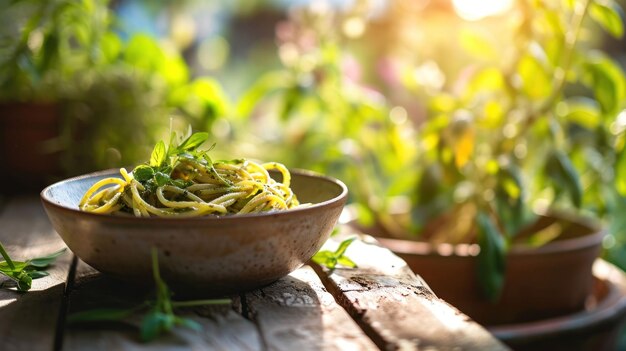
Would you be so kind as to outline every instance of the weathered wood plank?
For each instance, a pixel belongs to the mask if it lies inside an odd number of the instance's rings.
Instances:
[[[338,301],[352,316],[381,349],[390,350],[507,350],[508,348],[499,342],[482,327],[448,304],[435,296],[423,280],[415,275],[407,266],[405,262],[388,250],[377,245],[373,238],[362,235],[348,249],[346,255],[358,265],[357,269],[338,268],[331,272],[319,266],[314,267],[328,288]],[[344,236],[326,243],[325,249],[334,250]]]
[[[72,256],[69,251],[57,259],[56,264],[48,270],[49,276],[33,281],[32,288],[28,293],[19,293],[11,288],[7,288],[10,284],[10,280],[4,277],[0,278],[0,282],[6,288],[0,289],[0,341],[2,350],[53,350],[55,342],[56,328],[62,306],[62,302],[66,279],[70,268]],[[17,260],[22,260],[54,252],[64,247],[64,243],[52,228],[37,197],[22,197],[8,199],[0,216],[0,239],[11,257]]]
[[[208,306],[196,308],[180,310],[180,315],[190,318],[199,323],[203,329],[201,333],[185,328],[176,328],[172,334],[165,335],[150,343],[143,343],[139,338],[139,328],[142,316],[134,316],[124,323],[108,323],[69,325],[65,331],[63,350],[153,350],[262,350],[262,343],[256,326],[237,313],[229,306]],[[99,273],[82,261],[78,263],[76,278],[69,296],[69,314],[95,308],[129,307],[137,305],[149,297],[151,288],[146,289],[130,286]]]
[[[261,289],[245,294],[244,299],[245,306],[250,317],[258,323],[265,344],[269,350],[378,350],[374,343],[370,340],[344,310],[335,301],[332,295],[328,293],[317,276],[310,267],[305,266],[274,283]]]

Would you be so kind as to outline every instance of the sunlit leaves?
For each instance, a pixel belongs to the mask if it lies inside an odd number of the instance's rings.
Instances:
[[[481,69],[472,76],[465,87],[463,95],[465,100],[469,100],[480,93],[484,93],[487,91],[500,91],[504,88],[505,80],[502,72],[496,68],[491,67],[489,68]]]
[[[566,190],[569,194],[573,204],[577,207],[580,207],[582,203],[582,187],[578,173],[567,154],[560,150],[554,150],[549,156],[546,163],[546,172],[552,181],[555,187],[558,191],[562,190]]]
[[[615,166],[615,172],[616,174],[615,179],[615,186],[620,195],[626,197],[626,147],[622,147],[618,154],[617,159]]]
[[[273,71],[267,73],[257,80],[252,87],[245,92],[238,102],[237,109],[237,115],[243,117],[249,117],[261,101],[278,92],[283,91],[293,84],[293,78],[287,71]]]
[[[462,47],[468,52],[475,56],[480,58],[489,60],[493,59],[497,57],[497,52],[493,45],[489,40],[485,33],[481,33],[475,30],[464,29],[460,33],[460,42]]]
[[[218,117],[222,117],[228,114],[231,108],[229,99],[219,83],[214,79],[207,77],[202,77],[196,79],[188,84],[183,85],[173,90],[169,97],[171,105],[178,106],[187,115],[191,117],[191,122],[195,124],[196,129],[208,129]]]
[[[495,197],[496,203],[496,210],[506,236],[511,237],[518,233],[523,223],[524,217],[524,204],[526,189],[526,185],[523,180],[521,169],[514,164],[510,164],[501,168],[498,174],[498,184]]]
[[[626,84],[623,71],[614,61],[598,53],[594,53],[585,60],[585,66],[587,73],[584,79],[591,88],[604,113],[614,113],[620,109],[624,102],[626,95]]]
[[[552,76],[546,70],[545,65],[540,57],[528,54],[530,55],[525,55],[520,59],[517,72],[522,82],[522,92],[532,100],[539,100],[547,98],[552,93],[553,81]]]
[[[598,104],[595,100],[587,98],[573,98],[562,102],[561,103],[557,110],[567,122],[574,123],[591,130],[592,129],[597,128],[601,121],[601,112]]]
[[[167,154],[165,143],[161,140],[155,146],[151,154],[150,161],[150,166],[155,167],[159,167],[165,162]]]
[[[591,2],[589,13],[591,17],[606,31],[616,38],[620,38],[624,35],[623,15],[623,11],[614,0],[595,0]]]
[[[181,57],[174,53],[167,53],[162,49],[154,38],[144,34],[135,34],[128,42],[124,51],[124,58],[127,63],[138,69],[148,72],[153,72],[158,74],[168,83],[174,85],[178,85],[183,83],[188,80],[189,76],[187,67]]]
[[[473,128],[467,128],[458,136],[454,142],[454,146],[455,164],[457,168],[461,168],[466,165],[470,158],[473,152],[475,143],[475,133]]]
[[[122,44],[121,40],[117,35],[110,33],[105,33],[102,38],[100,42],[100,48],[103,60],[106,62],[114,62],[119,56],[122,50]]]

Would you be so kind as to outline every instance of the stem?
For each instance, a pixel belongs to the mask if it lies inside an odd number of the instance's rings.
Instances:
[[[156,301],[156,308],[161,311],[168,314],[173,314],[173,310],[172,305],[170,298],[170,293],[168,288],[166,284],[162,279],[160,275],[159,265],[158,260],[158,250],[153,246],[151,251],[152,257],[152,263],[153,275],[155,282],[157,292]]]
[[[205,300],[182,301],[172,301],[171,304],[174,307],[188,307],[208,305],[216,305],[229,304],[233,301],[230,299],[207,299]]]
[[[574,51],[581,31],[583,22],[589,10],[592,0],[585,0],[580,7],[575,7],[574,11],[573,26],[573,30],[566,33],[565,36],[565,49],[563,55],[563,59],[562,66],[557,68],[555,72],[556,78],[556,82],[555,87],[550,96],[541,107],[536,111],[530,119],[535,119],[537,115],[548,112],[559,98],[565,86],[568,71],[569,71],[572,63]]]
[[[16,269],[15,268],[15,266],[13,262],[10,257],[1,243],[0,244],[0,253],[7,263],[12,270]]]
[[[516,138],[522,137],[528,131],[540,116],[551,110],[560,97],[565,86],[568,71],[570,70],[573,58],[574,50],[578,41],[583,22],[588,12],[590,6],[593,0],[586,0],[579,6],[575,7],[572,21],[573,23],[573,29],[565,34],[563,58],[560,66],[555,69],[556,80],[553,91],[550,95],[540,107],[534,110],[531,107],[527,118]]]

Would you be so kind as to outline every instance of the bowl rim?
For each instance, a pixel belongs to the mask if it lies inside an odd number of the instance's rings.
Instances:
[[[301,176],[321,179],[340,187],[341,191],[338,195],[324,201],[312,204],[311,206],[280,211],[253,213],[239,215],[221,216],[206,215],[194,217],[151,217],[117,216],[113,215],[88,212],[75,208],[68,207],[52,200],[47,196],[51,189],[72,182],[95,177],[109,175],[114,176],[119,174],[119,168],[110,168],[112,169],[103,170],[72,177],[56,182],[45,187],[40,193],[40,197],[45,206],[49,206],[61,211],[87,217],[117,221],[127,221],[152,223],[156,222],[169,223],[178,223],[182,221],[193,222],[218,222],[235,221],[287,215],[294,213],[301,213],[314,211],[324,207],[335,207],[332,205],[343,205],[347,201],[348,193],[348,189],[344,182],[336,178],[318,173],[314,171],[303,169],[289,169],[291,175]]]

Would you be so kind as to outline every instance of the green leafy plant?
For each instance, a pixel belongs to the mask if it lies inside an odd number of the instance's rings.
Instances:
[[[240,98],[236,107],[238,118],[235,128],[245,131],[239,133],[240,143],[245,145],[247,139],[259,140],[264,147],[254,149],[260,153],[256,157],[269,152],[278,161],[293,167],[311,169],[339,178],[349,184],[351,201],[358,209],[362,218],[373,220],[372,213],[385,211],[385,198],[400,194],[408,175],[413,173],[411,162],[416,150],[411,134],[404,133],[403,129],[408,126],[407,121],[389,119],[390,109],[381,95],[344,74],[344,65],[351,57],[342,49],[349,38],[341,31],[336,30],[337,24],[364,16],[362,9],[355,8],[344,12],[318,9],[314,4],[291,11],[287,22],[281,24],[281,28],[286,28],[289,34],[279,40],[279,52],[284,49],[295,50],[293,56],[281,57],[283,66],[260,77]],[[314,46],[305,45],[309,40],[316,42]]]
[[[60,162],[65,174],[76,174],[140,162],[150,150],[149,146],[166,133],[170,117],[174,118],[175,123],[190,124],[196,129],[211,130],[212,123],[228,114],[230,103],[220,84],[210,77],[198,77],[192,79],[189,68],[178,51],[161,45],[158,39],[142,33],[127,33],[106,0],[56,0],[48,1],[24,0],[0,0],[0,19],[4,24],[0,29],[0,109],[6,106],[45,107],[59,117],[59,136],[48,140],[38,148],[50,152],[61,151]]]
[[[148,342],[155,339],[164,333],[170,332],[174,327],[184,327],[199,331],[201,330],[201,325],[191,319],[179,316],[175,314],[175,308],[214,305],[231,304],[231,299],[217,299],[185,301],[171,301],[172,292],[160,275],[158,259],[158,252],[154,247],[151,252],[152,262],[152,272],[155,285],[155,299],[147,301],[137,306],[130,308],[108,308],[87,310],[73,314],[67,319],[69,323],[99,322],[106,321],[119,321],[129,317],[134,314],[144,310],[147,310],[142,319],[141,328],[141,337],[143,341]]]
[[[435,62],[429,57],[404,61],[397,79],[400,83],[389,88],[388,101],[345,72],[345,61],[350,58],[348,38],[333,28],[345,19],[364,20],[363,13],[306,8],[292,12],[287,27],[291,32],[279,40],[281,47],[297,54],[281,57],[285,68],[261,78],[240,100],[237,111],[252,124],[258,121],[279,146],[272,150],[286,164],[318,170],[342,178],[351,189],[351,201],[364,225],[378,224],[391,236],[441,243],[476,243],[480,245],[478,273],[486,298],[497,300],[504,282],[505,258],[508,248],[516,242],[539,242],[538,238],[519,236],[520,231],[536,220],[538,211],[563,210],[602,216],[624,209],[626,156],[624,123],[617,118],[626,100],[626,81],[619,65],[600,49],[590,33],[600,30],[619,38],[624,33],[620,6],[612,0],[521,1],[515,2],[514,16],[506,17],[490,33],[471,25],[457,27],[461,48],[456,48],[457,40],[444,39],[460,57],[446,73],[440,70],[446,62]],[[429,84],[417,69],[443,76],[441,84]],[[299,34],[314,35],[315,46],[307,46],[297,39]],[[394,96],[410,95],[396,107],[390,104]],[[396,217],[398,207],[409,214],[405,217]]]
[[[346,267],[353,268],[358,266],[349,258],[345,254],[347,249],[357,237],[351,237],[341,242],[338,247],[335,251],[323,250],[318,251],[313,257],[312,261],[329,269],[335,269],[338,264]]]
[[[43,2],[28,0],[2,1],[3,13],[0,17],[4,24],[0,32],[0,100],[21,101],[29,100],[44,101],[56,99],[64,94],[64,83],[73,78],[73,75],[104,59],[106,55],[100,56],[100,43],[110,44],[111,34],[105,30],[111,19],[107,14],[105,1],[76,1],[56,0]]]
[[[460,34],[463,45],[474,59],[472,66],[455,81],[454,92],[445,87],[427,92],[413,77],[406,78],[406,86],[416,95],[428,101],[428,117],[418,128],[418,139],[423,141],[415,166],[419,169],[411,196],[411,218],[404,224],[433,243],[478,243],[480,247],[478,273],[486,297],[492,300],[498,299],[504,280],[506,250],[515,242],[535,242],[533,237],[519,236],[520,231],[536,219],[536,210],[557,209],[602,215],[611,211],[620,195],[615,190],[619,178],[614,176],[613,169],[624,149],[624,132],[615,128],[618,113],[624,108],[626,80],[618,64],[593,46],[582,33],[598,27],[615,36],[622,37],[623,29],[619,6],[613,1],[580,0],[557,2],[518,1],[517,13],[521,16],[512,26],[510,47],[496,49],[490,36],[483,33]],[[383,214],[382,221],[398,236],[394,221]],[[507,60],[485,53],[507,52]]]
[[[182,160],[197,167],[207,168],[215,178],[220,180],[225,184],[230,185],[230,182],[222,178],[215,170],[212,165],[212,161],[208,154],[216,144],[205,150],[197,150],[209,138],[209,134],[205,132],[193,133],[193,135],[190,127],[186,136],[179,140],[179,138],[175,132],[171,133],[170,140],[167,147],[163,141],[158,142],[152,151],[149,163],[135,167],[133,171],[134,177],[145,186],[149,189],[151,189],[168,184],[184,188],[187,184],[186,180],[178,179],[172,179],[171,174]]]
[[[32,284],[32,280],[48,276],[49,274],[45,269],[55,262],[56,259],[67,250],[63,249],[51,254],[44,256],[31,259],[24,261],[18,261],[12,260],[1,243],[0,244],[0,254],[5,260],[0,262],[0,274],[1,274],[6,276],[16,283],[17,289],[18,291],[23,292],[30,290]]]

